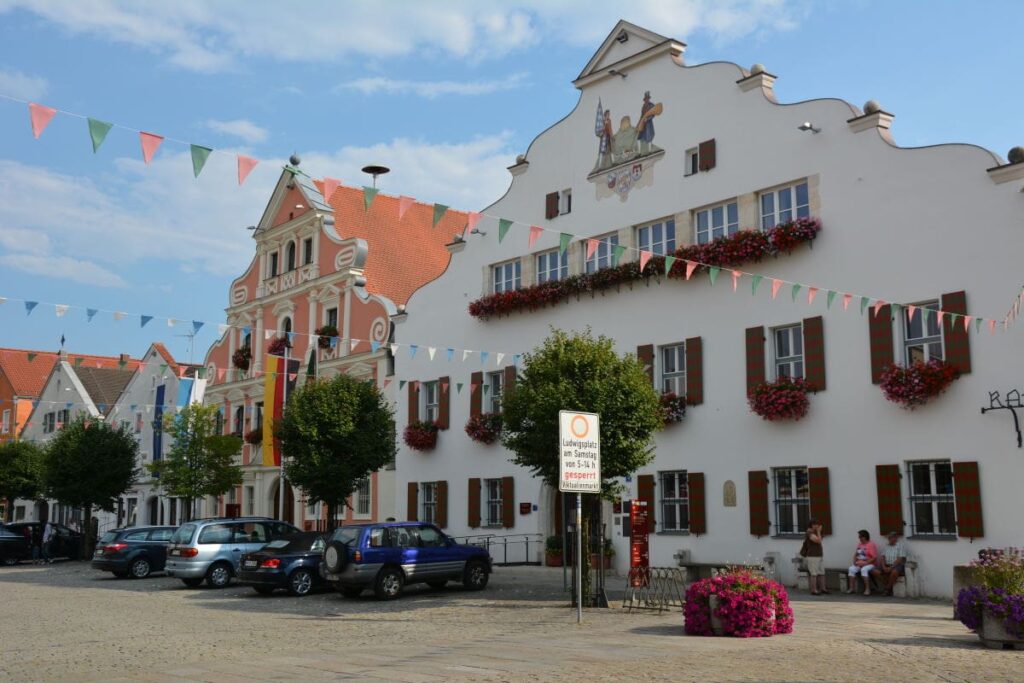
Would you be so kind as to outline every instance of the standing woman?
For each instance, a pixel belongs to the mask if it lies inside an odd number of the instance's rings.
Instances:
[[[821,523],[816,519],[810,519],[805,534],[805,539],[800,553],[805,560],[809,576],[809,586],[811,595],[827,594],[825,579],[821,530]]]

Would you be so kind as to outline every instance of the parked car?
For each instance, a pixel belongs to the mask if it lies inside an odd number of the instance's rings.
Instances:
[[[27,538],[24,534],[0,525],[0,562],[5,566],[12,566],[23,560],[31,559],[31,546]]]
[[[492,568],[492,559],[485,549],[475,546],[461,545],[430,524],[414,522],[400,522],[346,526],[335,530],[329,538],[322,565],[325,579],[347,597],[357,597],[366,589],[372,589],[378,599],[396,599],[407,584],[424,583],[435,588],[443,587],[448,581],[460,581],[469,590],[481,590],[486,587]]]
[[[259,594],[269,595],[277,588],[286,588],[291,595],[304,596],[316,587],[326,585],[318,570],[326,544],[324,535],[314,532],[303,532],[270,541],[257,552],[243,554],[237,579],[241,583],[251,585]]]
[[[297,528],[288,523],[261,517],[243,517],[239,518],[213,518],[196,520],[182,524],[174,533],[167,548],[166,575],[181,579],[187,587],[197,587],[205,580],[209,586],[216,588],[227,586],[238,571],[242,554],[258,551],[269,541],[299,532]]]
[[[50,554],[51,558],[65,558],[75,560],[79,559],[83,556],[84,536],[81,532],[73,530],[66,526],[54,523],[54,534]],[[33,538],[41,538],[45,522],[18,522],[7,525],[9,530],[19,534],[24,534],[25,528],[30,528]]]
[[[175,530],[174,526],[150,526],[146,527],[132,527],[112,530],[104,533],[97,542],[91,564],[94,569],[112,572],[117,578],[145,578],[155,571],[163,571],[165,564],[167,546]]]

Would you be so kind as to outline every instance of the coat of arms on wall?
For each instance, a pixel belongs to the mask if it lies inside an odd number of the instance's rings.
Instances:
[[[644,95],[638,120],[634,127],[630,115],[621,116],[617,131],[613,127],[611,109],[604,109],[599,99],[595,124],[595,135],[599,138],[597,159],[588,179],[596,183],[598,199],[616,194],[623,201],[633,187],[646,186],[652,182],[652,173],[647,172],[664,153],[663,149],[653,144],[655,135],[654,118],[664,112],[662,103],[654,103],[648,90]]]

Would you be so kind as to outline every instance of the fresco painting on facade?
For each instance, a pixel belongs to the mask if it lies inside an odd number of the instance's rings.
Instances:
[[[598,199],[615,195],[624,201],[632,188],[649,186],[653,181],[653,166],[664,150],[653,144],[655,132],[654,118],[664,112],[664,104],[652,102],[650,91],[645,91],[639,117],[635,127],[628,115],[621,117],[617,131],[613,129],[611,110],[604,107],[598,99],[595,133],[599,140],[597,160],[589,176],[595,182]]]

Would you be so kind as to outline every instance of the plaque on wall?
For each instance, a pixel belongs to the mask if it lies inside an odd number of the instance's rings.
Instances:
[[[726,507],[736,507],[737,503],[736,488],[735,483],[731,480],[727,480],[723,486],[723,505]]]

